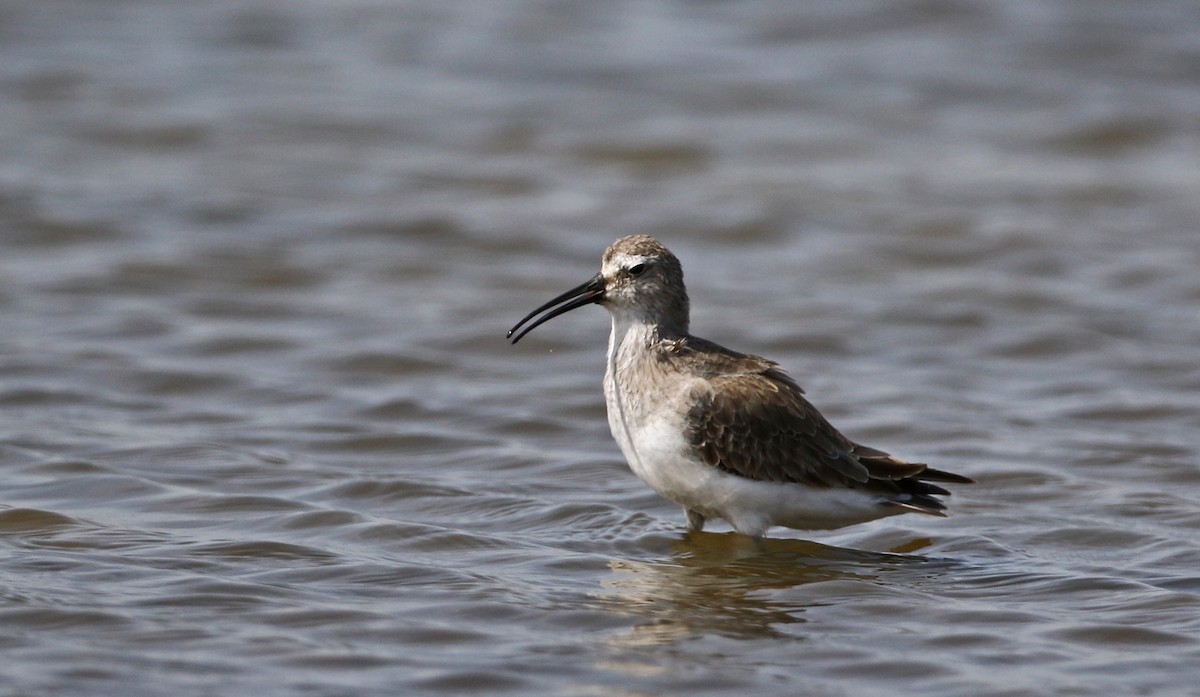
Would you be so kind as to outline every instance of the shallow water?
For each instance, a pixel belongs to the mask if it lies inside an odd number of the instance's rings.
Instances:
[[[1200,126],[1200,13],[1193,2],[613,3],[557,2],[60,2],[0,4],[0,650],[0,682],[10,694],[160,694],[883,695],[1193,694],[1200,657]],[[607,431],[600,385],[607,318],[593,307],[553,321],[511,348],[503,332],[532,307],[593,275],[605,245],[634,231],[659,236],[685,263],[697,334],[783,362],[835,424],[860,441],[979,479],[952,496],[950,519],[906,516],[830,533],[778,532],[759,549],[717,523],[708,534],[684,535],[682,514],[631,477]]]

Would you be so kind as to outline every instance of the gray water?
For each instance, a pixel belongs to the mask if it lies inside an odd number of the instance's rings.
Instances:
[[[1200,6],[1190,0],[746,2],[44,1],[0,3],[0,693],[16,695],[820,695],[1188,695],[1200,687]],[[698,335],[782,362],[832,421],[858,441],[978,479],[952,496],[949,519],[907,516],[822,534],[780,530],[760,549],[720,525],[686,536],[681,512],[632,477],[608,434],[600,388],[608,317],[599,308],[582,308],[509,347],[503,332],[534,306],[593,275],[609,242],[632,232],[659,236],[684,262]]]

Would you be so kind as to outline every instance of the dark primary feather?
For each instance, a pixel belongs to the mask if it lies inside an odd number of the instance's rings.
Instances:
[[[879,494],[891,504],[939,516],[946,506],[933,496],[950,494],[947,490],[926,480],[953,483],[970,483],[972,479],[929,468],[925,464],[904,462],[883,451],[854,443],[836,430],[803,395],[803,391],[776,363],[760,357],[734,352],[708,341],[690,337],[670,342],[663,355],[665,361],[686,356],[694,369],[696,360],[703,361],[701,373],[710,386],[696,394],[688,415],[689,441],[705,463],[722,471],[760,481],[803,484],[808,486],[857,488]]]

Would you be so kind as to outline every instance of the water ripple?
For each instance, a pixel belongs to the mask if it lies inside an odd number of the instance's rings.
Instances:
[[[93,3],[66,1],[6,7],[0,53],[0,279],[0,648],[0,681],[12,694],[684,694],[1191,695],[1200,654],[1200,509],[1199,275],[1194,11],[1182,2],[696,3],[332,3]],[[855,439],[977,478],[952,496],[949,519],[906,516],[825,534],[783,531],[757,545],[715,521],[706,533],[686,534],[681,513],[633,478],[609,436],[600,387],[608,319],[600,308],[581,308],[510,347],[503,333],[523,313],[590,276],[611,239],[636,232],[658,235],[684,260],[697,334],[781,361],[832,420]]]

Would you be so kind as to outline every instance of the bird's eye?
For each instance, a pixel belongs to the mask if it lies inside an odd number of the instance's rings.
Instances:
[[[639,276],[645,271],[646,267],[645,263],[640,263],[633,266],[628,269],[628,273],[632,276]]]

